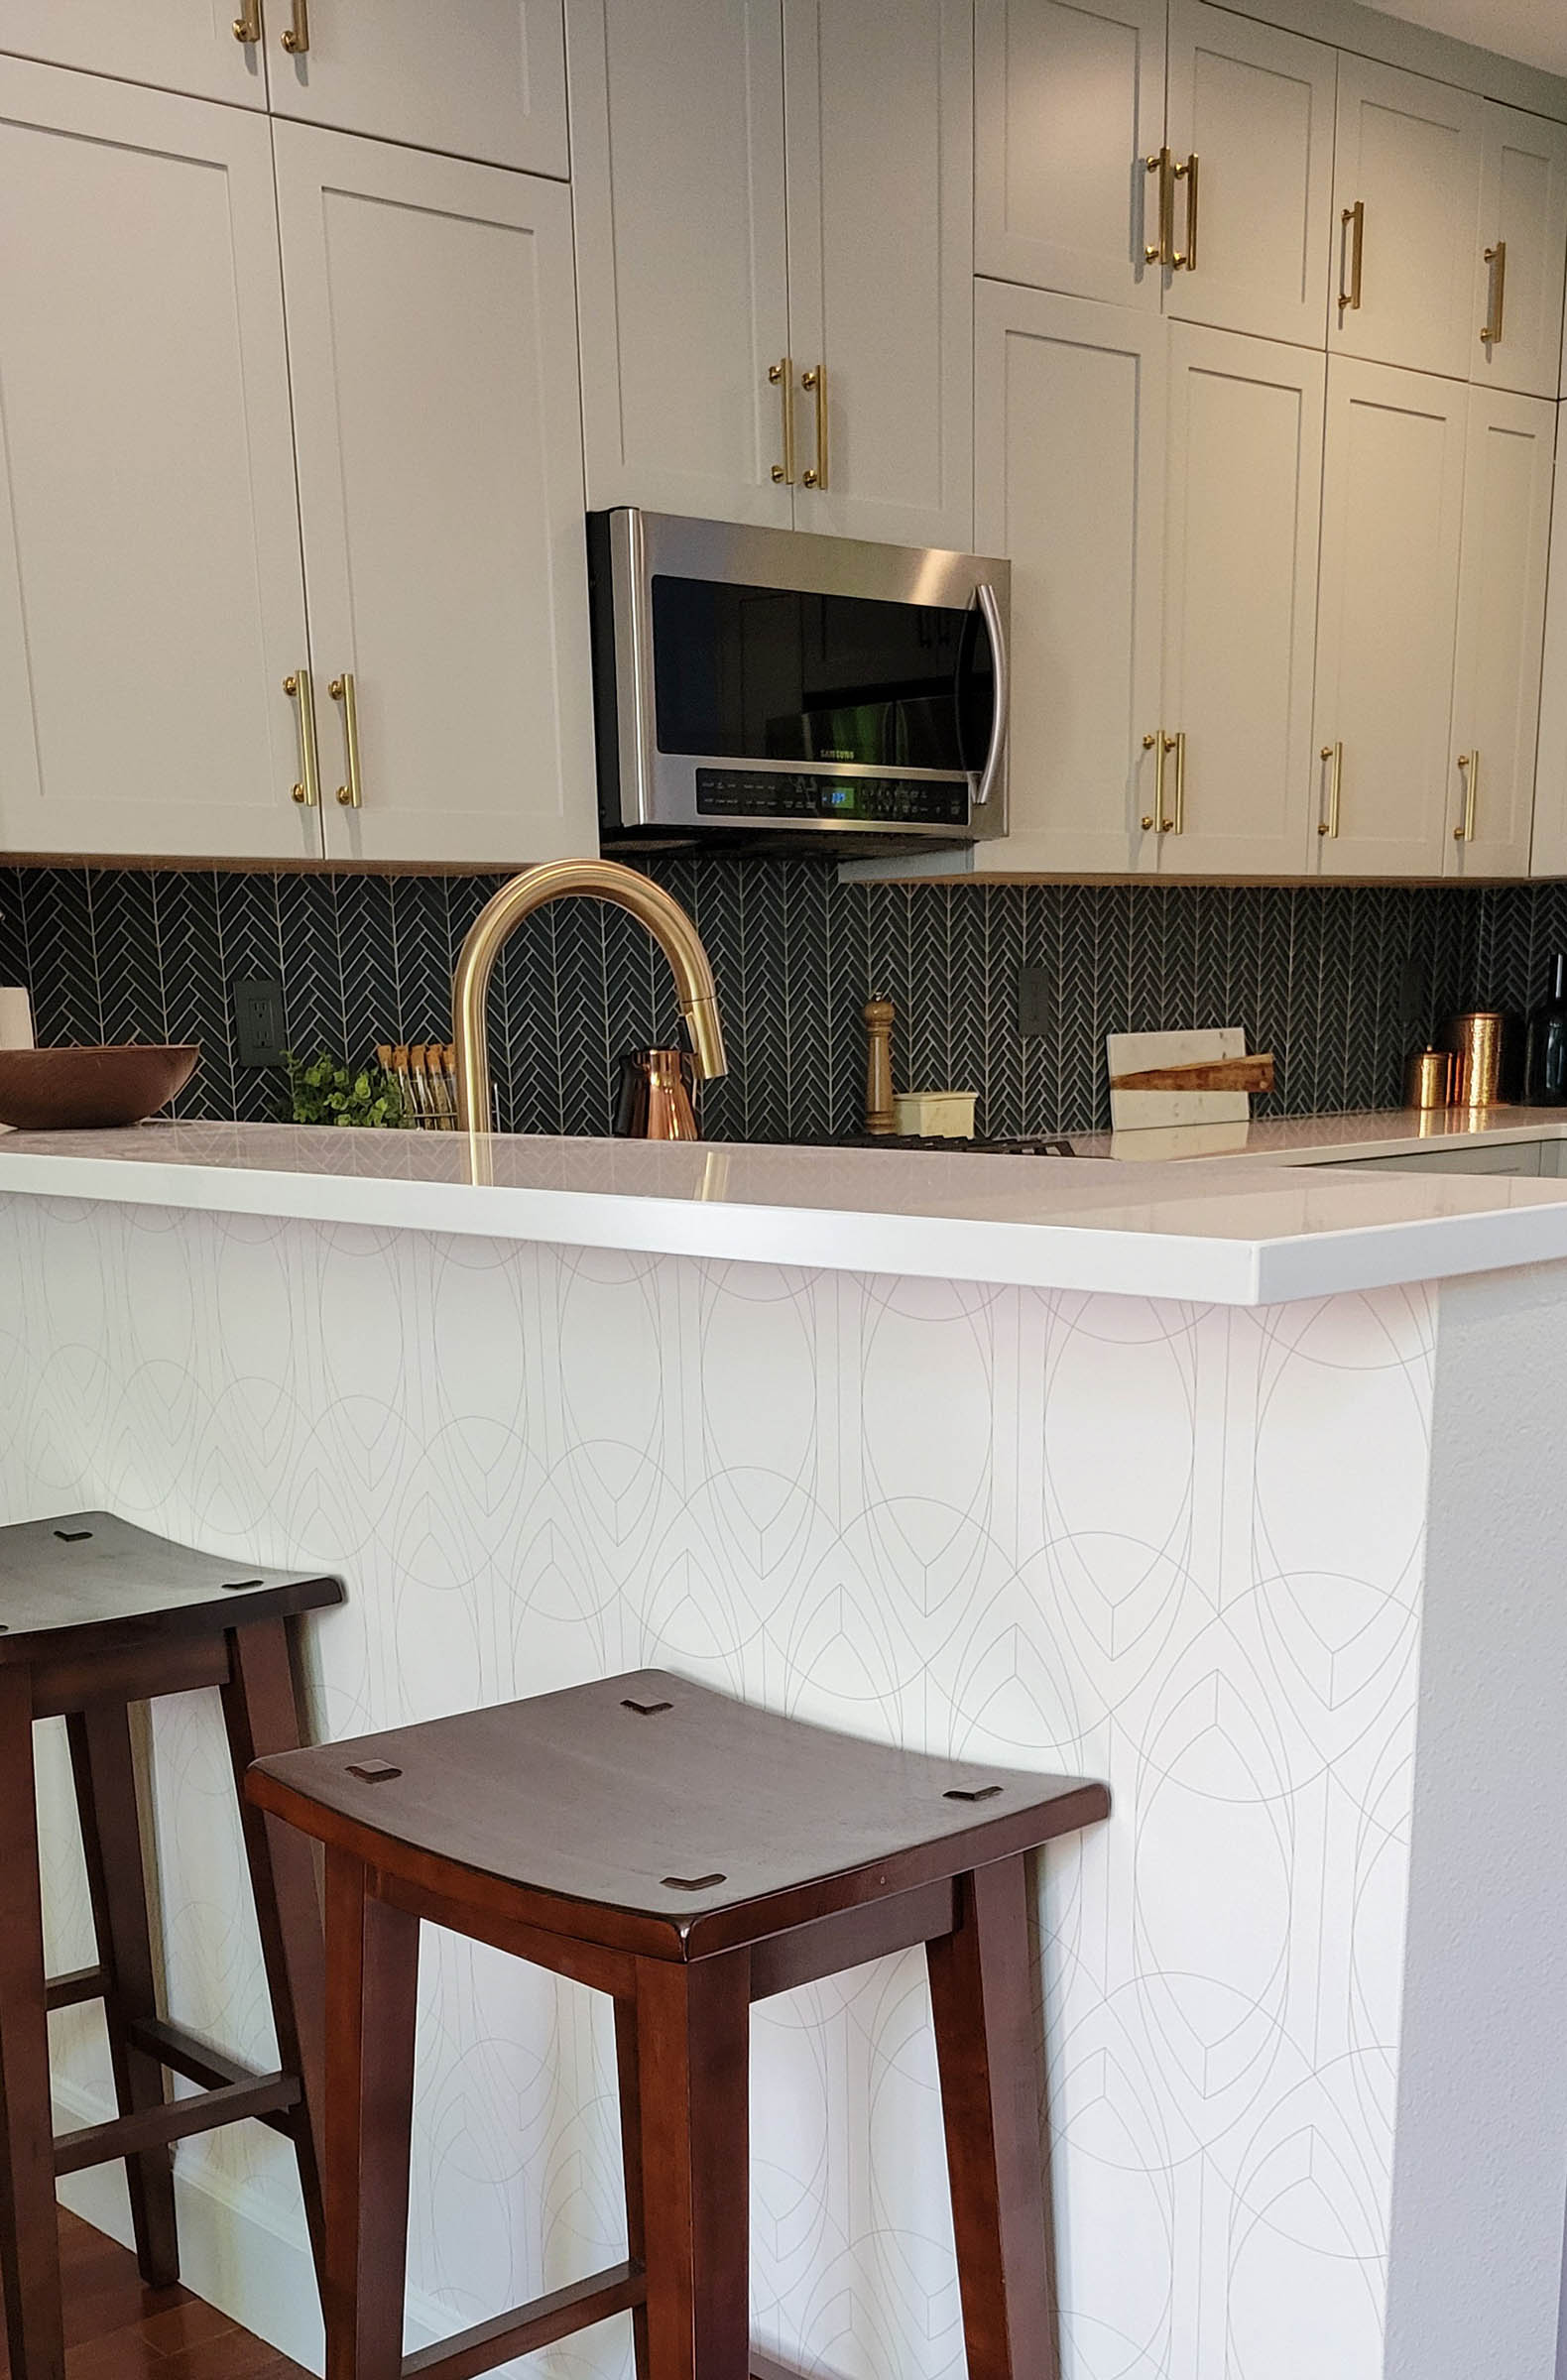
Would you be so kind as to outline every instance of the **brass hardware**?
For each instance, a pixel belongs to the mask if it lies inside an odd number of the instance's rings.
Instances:
[[[1458,756],[1456,767],[1465,774],[1465,794],[1462,820],[1454,830],[1454,839],[1462,843],[1474,841],[1480,768],[1480,753],[1478,749],[1471,753]]]
[[[354,674],[345,672],[331,679],[328,690],[331,698],[341,704],[347,774],[347,782],[336,788],[336,800],[340,805],[358,809],[362,807],[362,785]]]
[[[307,667],[286,675],[282,685],[285,693],[299,705],[297,717],[300,760],[300,780],[292,788],[292,797],[297,804],[309,808],[318,807],[319,793],[316,749],[316,736],[311,675]]]
[[[769,383],[781,389],[783,443],[783,462],[772,465],[772,478],[775,483],[792,486],[795,481],[795,436],[793,399],[793,369],[791,357],[785,356],[769,368]]]
[[[1185,824],[1185,779],[1186,740],[1184,731],[1178,731],[1174,737],[1164,737],[1164,750],[1175,752],[1175,791],[1172,817],[1162,820],[1162,830],[1182,835]]]
[[[1145,246],[1145,263],[1165,266],[1170,265],[1173,236],[1173,184],[1171,175],[1171,153],[1166,146],[1145,160],[1146,172],[1158,176],[1157,204],[1157,244]]]
[[[1154,809],[1152,815],[1145,814],[1141,820],[1143,831],[1164,831],[1162,822],[1164,767],[1166,743],[1161,730],[1144,735],[1143,748],[1145,752],[1152,750],[1155,754]]]
[[[310,41],[308,22],[308,0],[292,0],[292,24],[281,34],[281,44],[285,52],[292,56],[303,55],[309,51]]]
[[[801,387],[814,395],[816,462],[801,473],[802,484],[806,487],[826,491],[829,485],[827,381],[825,364],[819,364],[801,374]]]
[[[236,41],[248,46],[257,45],[263,38],[262,11],[262,0],[242,0],[242,13],[233,20],[232,29]]]
[[[1481,343],[1489,346],[1502,342],[1504,325],[1507,247],[1506,240],[1499,240],[1494,246],[1484,249],[1484,260],[1491,269],[1491,275],[1487,320],[1480,332]]]
[[[1350,255],[1349,286],[1346,292],[1342,271],[1338,302],[1340,310],[1359,309],[1362,303],[1365,210],[1364,201],[1358,200],[1353,205],[1342,210],[1341,224],[1350,234],[1349,245]]]
[[[577,895],[596,898],[628,911],[649,929],[666,958],[675,981],[678,1006],[690,1033],[698,1076],[711,1081],[727,1072],[724,1042],[710,961],[692,920],[671,896],[645,877],[618,863],[576,858],[536,865],[514,878],[491,898],[471,927],[459,955],[453,982],[453,1025],[456,1054],[456,1091],[459,1128],[475,1133],[489,1131],[492,1103],[486,1034],[489,985],[500,950],[519,922],[554,898]]]
[[[1321,747],[1320,759],[1331,764],[1329,790],[1328,818],[1318,824],[1318,836],[1335,838],[1339,835],[1343,754],[1343,745],[1342,741]]]
[[[1192,152],[1184,162],[1173,164],[1172,180],[1186,179],[1186,244],[1184,252],[1171,248],[1168,260],[1172,269],[1196,270],[1199,190],[1199,158]],[[1173,194],[1171,200],[1171,237],[1173,241]]]
[[[1453,1053],[1444,1049],[1428,1048],[1411,1055],[1406,1066],[1404,1085],[1404,1106],[1426,1114],[1446,1107],[1450,1104],[1454,1069]]]

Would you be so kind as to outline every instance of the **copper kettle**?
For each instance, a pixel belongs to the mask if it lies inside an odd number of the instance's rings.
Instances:
[[[691,1051],[673,1048],[646,1048],[624,1053],[620,1060],[620,1081],[614,1128],[616,1134],[662,1140],[696,1140],[699,1136],[695,1109],[697,1072]]]

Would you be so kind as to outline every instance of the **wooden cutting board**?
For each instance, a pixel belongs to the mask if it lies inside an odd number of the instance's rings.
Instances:
[[[1245,1090],[1120,1090],[1111,1088],[1112,1121],[1115,1131],[1160,1127],[1247,1123],[1250,1117],[1250,1096]],[[1163,1067],[1241,1057],[1246,1054],[1245,1029],[1238,1027],[1108,1035],[1106,1046],[1110,1079]]]

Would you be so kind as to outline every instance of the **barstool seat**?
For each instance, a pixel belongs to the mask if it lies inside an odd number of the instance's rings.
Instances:
[[[927,1946],[971,2380],[1046,2380],[1055,2368],[1047,2192],[1037,2122],[1039,2049],[1032,2010],[1025,1854],[1109,1813],[1108,1790],[1095,1782],[952,1762],[852,1738],[754,1708],[660,1671],[643,1673],[258,1762],[246,1787],[259,1806],[327,1844],[326,2319],[329,2380],[461,2380],[626,2310],[634,2315],[639,2380],[734,2380],[779,2369],[749,2347],[748,2010],[753,2001],[920,1943]],[[615,1996],[630,2248],[628,2261],[404,2360],[402,2348],[419,1924],[422,1919],[495,1946]]]
[[[341,1583],[328,1577],[257,1568],[176,1544],[103,1512],[85,1512],[0,1528],[0,1869],[6,1896],[0,1931],[0,2260],[12,2380],[63,2380],[64,2352],[55,2187],[57,2178],[114,2158],[125,2158],[138,2261],[150,2287],[179,2280],[172,2142],[250,2116],[288,2135],[297,2152],[313,2244],[319,2247],[320,2202],[313,2129],[322,2076],[322,1951],[315,1881],[308,1846],[240,1798],[243,1835],[282,2062],[279,2073],[256,2075],[160,2014],[157,2001],[129,1704],[210,1685],[219,1688],[236,1786],[258,1754],[298,1746],[301,1736],[287,1630],[297,1614],[341,1601]],[[32,1725],[60,1715],[66,1724],[98,1955],[96,1964],[52,1979],[45,1976]],[[100,1999],[104,2003],[118,2117],[53,2139],[47,2012]],[[166,2096],[166,2069],[201,2086],[179,2100]]]

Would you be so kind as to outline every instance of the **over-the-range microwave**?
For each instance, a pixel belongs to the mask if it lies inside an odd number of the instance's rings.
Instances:
[[[1006,833],[1010,565],[1005,560],[620,509],[587,516],[601,837],[607,850],[709,841],[782,850],[828,837],[839,856],[969,843]]]

